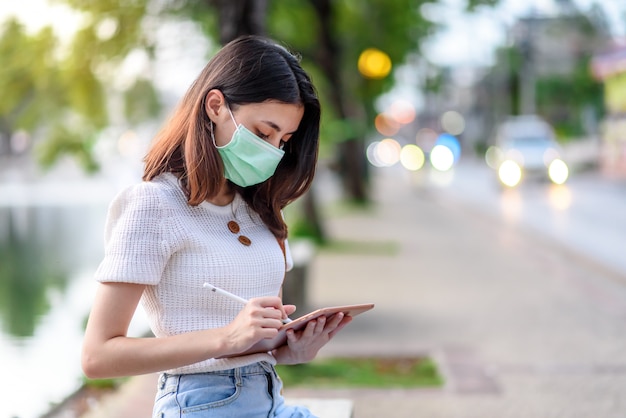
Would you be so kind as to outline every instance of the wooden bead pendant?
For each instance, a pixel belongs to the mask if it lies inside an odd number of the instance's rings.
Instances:
[[[240,231],[240,227],[236,221],[232,220],[227,223],[227,225],[228,229],[234,234],[239,234]],[[251,240],[247,237],[243,235],[239,235],[238,240],[242,245],[246,246],[250,246],[251,244]]]

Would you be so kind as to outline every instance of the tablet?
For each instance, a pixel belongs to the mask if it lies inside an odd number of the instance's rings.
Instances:
[[[285,344],[287,340],[286,331],[290,329],[297,331],[303,329],[309,321],[324,316],[328,318],[340,312],[344,312],[344,315],[354,317],[375,307],[373,303],[367,303],[365,304],[349,305],[321,308],[297,318],[281,327],[277,336],[270,339],[264,339],[255,344],[251,347],[243,352],[228,356],[229,357],[240,356],[244,355],[271,351]]]

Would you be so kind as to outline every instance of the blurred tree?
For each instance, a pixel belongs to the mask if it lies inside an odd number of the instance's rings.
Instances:
[[[293,45],[303,56],[303,60],[311,67],[324,102],[324,119],[322,136],[326,145],[336,151],[334,165],[338,170],[348,197],[360,203],[369,200],[366,186],[367,176],[367,165],[365,161],[364,145],[369,121],[373,120],[374,99],[392,85],[391,77],[376,80],[363,78],[357,71],[357,63],[360,53],[367,48],[376,47],[390,55],[395,64],[399,64],[407,53],[415,49],[415,45],[419,40],[419,34],[416,29],[424,22],[419,11],[420,2],[405,0],[380,1],[372,0],[357,2],[350,0],[335,1],[323,0],[310,0],[306,2],[289,0],[272,3],[269,26],[272,35]]]
[[[134,123],[151,118],[160,110],[152,84],[141,77],[131,81],[123,91],[116,91],[112,78],[118,76],[116,70],[129,53],[140,44],[149,52],[151,45],[144,37],[144,29],[141,25],[146,14],[145,4],[138,1],[130,2],[95,1],[89,3],[98,18],[90,21],[76,33],[69,46],[61,45],[50,27],[45,28],[35,35],[28,35],[22,25],[13,19],[5,22],[0,32],[0,54],[4,63],[0,68],[0,86],[4,94],[0,109],[0,153],[11,153],[10,141],[16,131],[25,131],[38,140],[36,152],[44,167],[53,165],[62,154],[69,154],[75,156],[86,171],[94,171],[99,168],[92,149],[100,132],[110,124],[109,99],[114,94],[125,95],[126,105],[125,117]],[[74,7],[81,2],[69,0]]]
[[[280,1],[258,0],[180,0],[173,2],[154,0],[56,0],[72,7],[84,17],[85,24],[76,34],[61,63],[55,56],[50,58],[46,78],[59,71],[55,97],[60,124],[48,130],[49,138],[41,155],[46,163],[51,164],[64,151],[81,156],[87,168],[94,168],[94,160],[90,151],[99,131],[109,123],[106,97],[119,94],[126,96],[126,119],[134,123],[157,112],[158,106],[150,78],[137,76],[136,80],[121,87],[115,82],[117,71],[129,55],[140,50],[153,59],[157,45],[156,28],[167,19],[194,20],[207,36],[224,43],[241,34],[250,33],[268,35],[282,41],[301,52],[304,66],[314,77],[324,106],[322,139],[324,150],[335,155],[334,161],[349,197],[358,202],[366,202],[368,198],[367,182],[368,173],[364,150],[366,135],[372,130],[376,98],[394,85],[393,74],[383,78],[366,78],[357,72],[357,62],[360,54],[367,48],[377,48],[389,56],[394,69],[403,65],[409,56],[424,59],[419,52],[422,41],[437,30],[436,25],[426,19],[421,12],[421,7],[433,0],[286,0]],[[494,5],[499,0],[466,0],[467,10]],[[5,32],[3,38],[12,45],[14,36]],[[35,125],[43,123],[44,118],[33,117]],[[137,111],[142,105],[147,111]],[[27,97],[17,92],[16,97]]]
[[[100,93],[96,79],[88,75],[82,76],[83,87],[68,81],[74,78],[74,74],[68,74],[57,58],[58,42],[50,28],[45,28],[34,35],[28,35],[22,25],[15,20],[9,20],[4,23],[0,33],[0,54],[2,61],[0,68],[0,89],[3,93],[3,99],[0,103],[0,153],[12,154],[11,140],[17,132],[25,132],[32,136],[39,133],[50,140],[45,148],[40,149],[42,160],[47,166],[54,159],[48,145],[58,142],[64,126],[71,121],[74,128],[72,139],[67,142],[73,146],[62,145],[65,151],[77,156],[85,169],[91,171],[95,169],[96,164],[89,149],[91,143],[84,137],[76,138],[77,133],[91,128],[102,127],[105,118],[104,108],[96,103]],[[84,115],[88,114],[92,122],[88,123],[79,113],[69,111],[73,106]]]

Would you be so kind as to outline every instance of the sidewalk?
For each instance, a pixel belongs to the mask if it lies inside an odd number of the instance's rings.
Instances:
[[[361,389],[323,390],[285,388],[286,398],[352,399],[355,418],[436,418],[614,418],[626,416],[626,283],[616,286],[615,276],[545,239],[458,204],[451,196],[429,187],[415,188],[399,173],[389,170],[375,176],[374,197],[377,204],[373,211],[329,217],[327,226],[334,239],[391,246],[398,250],[393,254],[317,253],[309,274],[309,304],[314,307],[348,303],[375,302],[377,308],[355,319],[319,354],[323,356],[403,356],[430,355],[437,361],[447,381],[443,389],[387,390]],[[149,418],[156,377],[152,375],[135,378],[84,418]]]

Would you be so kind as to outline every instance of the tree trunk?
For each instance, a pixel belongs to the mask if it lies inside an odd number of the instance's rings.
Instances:
[[[332,23],[333,13],[331,0],[310,0],[320,23],[320,40],[317,52],[317,60],[331,85],[330,94],[330,102],[335,109],[336,114],[343,120],[348,119],[350,114],[349,107],[343,95],[344,90],[340,72],[341,54],[339,46],[335,41],[332,29]],[[338,170],[343,183],[344,189],[353,200],[360,202],[368,201],[368,195],[365,183],[367,176],[367,165],[365,161],[365,155],[363,141],[359,138],[347,138],[338,145]]]
[[[266,35],[266,21],[268,0],[216,0],[215,2],[219,15],[219,29],[220,43],[223,45],[240,36],[245,35]]]

